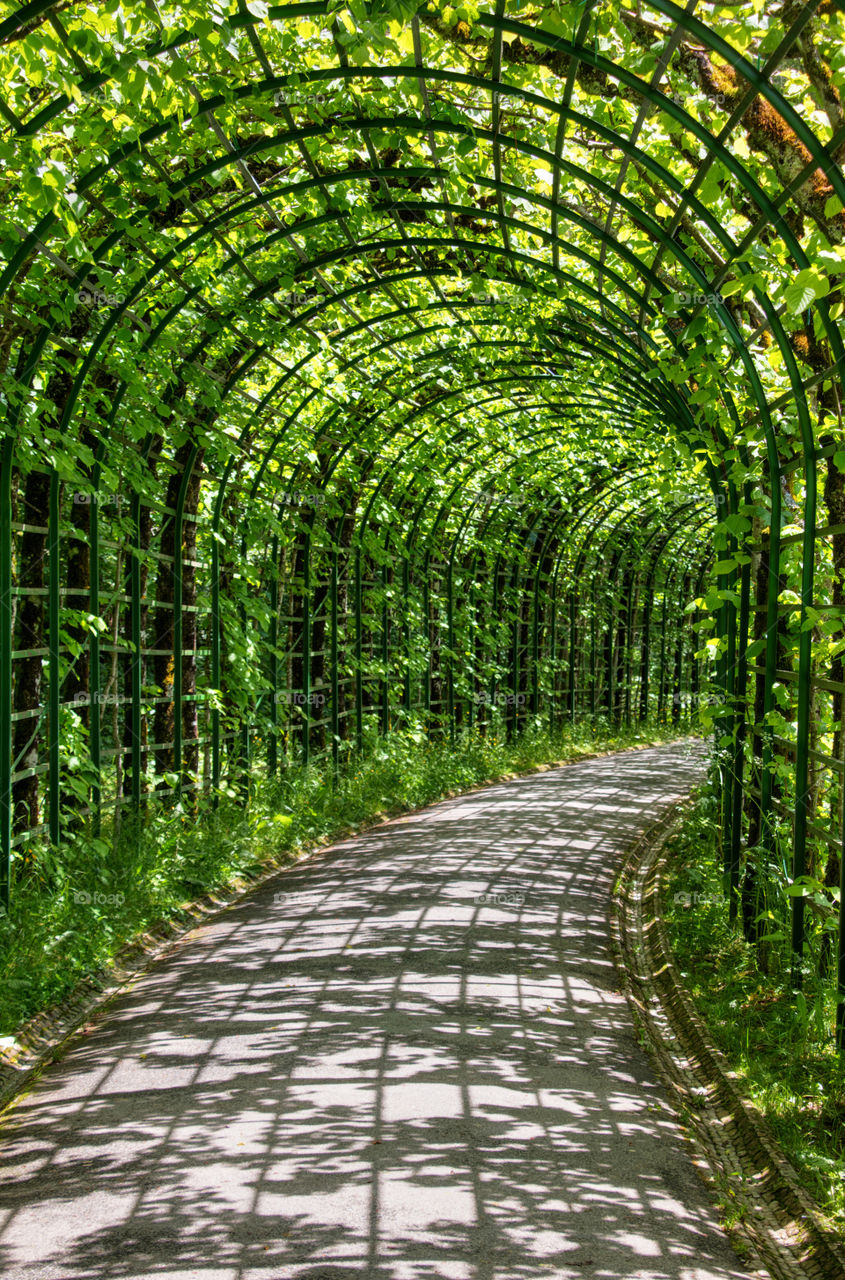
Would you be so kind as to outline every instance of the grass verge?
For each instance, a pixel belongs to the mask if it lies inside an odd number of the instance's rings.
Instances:
[[[707,786],[698,794],[679,831],[665,846],[669,869],[663,900],[664,919],[678,969],[711,1034],[796,1169],[803,1184],[834,1230],[845,1230],[845,1067],[836,1050],[833,1033],[834,995],[831,979],[819,977],[818,965],[807,966],[801,992],[792,991],[788,947],[788,882],[771,886],[768,941],[756,944],[746,941],[740,925],[730,926],[723,891],[715,795]]]
[[[117,833],[80,831],[56,849],[43,847],[27,869],[16,868],[11,914],[0,918],[0,1035],[8,1039],[33,1015],[63,1000],[83,978],[107,969],[117,953],[137,936],[186,914],[191,900],[235,886],[242,877],[274,864],[285,866],[308,849],[355,830],[366,823],[420,807],[445,796],[547,763],[569,761],[613,750],[677,738],[678,728],[641,726],[627,731],[580,723],[556,733],[529,732],[512,741],[467,732],[454,743],[432,743],[416,731],[396,731],[373,742],[366,752],[352,759],[335,783],[327,767],[289,768],[278,780],[256,780],[248,808],[234,796],[221,796],[218,808],[191,815],[180,810],[151,807],[143,822],[124,822]]]

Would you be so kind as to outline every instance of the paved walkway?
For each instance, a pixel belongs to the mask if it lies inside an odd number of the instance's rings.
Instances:
[[[672,799],[685,793],[701,773],[700,754],[676,745],[628,753],[502,784],[401,820],[334,847],[277,879],[196,932],[116,1003],[109,1017],[48,1071],[8,1117],[0,1133],[0,1271],[5,1280],[572,1280],[739,1280],[745,1274],[719,1227],[634,1030],[607,948],[608,897],[620,851]]]

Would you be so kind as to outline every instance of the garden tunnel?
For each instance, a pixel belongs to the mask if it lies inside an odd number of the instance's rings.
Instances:
[[[843,12],[832,3],[642,5],[377,3],[66,5],[34,0],[0,22],[4,179],[2,303],[4,407],[0,533],[0,862],[7,909],[15,878],[82,824],[98,834],[123,811],[170,803],[189,815],[225,789],[249,798],[250,778],[307,763],[335,770],[397,726],[432,737],[525,732],[573,721],[703,723],[716,739],[727,906],[753,940],[764,930],[766,878],[782,866],[792,894],[792,955],[825,936],[832,980],[842,859],[845,456],[840,397],[845,145]],[[839,990],[845,993],[845,952],[839,941]]]

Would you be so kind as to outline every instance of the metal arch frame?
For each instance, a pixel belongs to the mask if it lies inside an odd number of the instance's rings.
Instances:
[[[603,526],[606,517],[603,513],[597,522],[586,530],[580,549],[574,563],[574,581],[580,582],[582,573],[589,553],[594,550],[591,545],[591,540]],[[608,546],[612,544],[621,528],[631,515],[643,514],[643,506],[634,506],[622,514],[618,523],[609,530],[597,554],[603,556]],[[615,579],[619,563],[629,547],[623,546],[619,551],[611,576],[611,580]],[[570,668],[570,717],[574,718],[574,698],[572,680],[572,668]],[[570,635],[572,635],[575,627],[575,615],[570,609]],[[654,514],[661,514],[663,510],[659,504],[654,507]],[[705,514],[703,520],[712,519],[712,514]],[[674,536],[674,531],[670,529],[668,536],[669,540]],[[649,514],[648,504],[645,504],[646,514]],[[677,508],[678,513],[686,508]]]
[[[692,538],[703,524],[712,520],[712,512],[699,513],[699,521],[690,528],[683,530],[671,527],[665,533],[664,541],[655,553],[654,561],[649,568],[649,576],[652,581],[658,564],[666,548],[672,542],[676,535],[682,533],[687,534]],[[614,583],[620,568],[624,564],[629,553],[633,548],[633,543],[625,543],[619,548],[610,579]],[[645,555],[652,540],[658,536],[658,531],[654,530],[648,535],[644,545],[638,549],[638,560]],[[695,509],[696,503],[692,501],[685,506],[675,507],[675,514],[678,521],[688,512]],[[611,626],[615,612],[611,600],[610,620]],[[629,616],[626,627],[630,633],[631,621]],[[627,696],[630,697],[630,681],[627,687]],[[636,572],[640,570],[639,564],[634,570]],[[629,595],[629,608],[632,599]],[[611,696],[614,690],[611,684]],[[612,696],[611,698],[611,715],[612,713]]]
[[[252,493],[255,494],[257,487],[257,480],[253,484]],[[296,474],[292,477],[291,484],[294,484],[294,479],[296,479]],[[307,740],[307,732],[306,734],[306,742]],[[364,523],[366,525],[366,519]],[[216,574],[215,576],[215,582],[216,580]],[[217,772],[219,771],[215,771],[215,773]],[[307,752],[307,745],[306,750]]]
[[[257,488],[257,476],[256,479],[256,483],[253,484],[252,493],[255,494]],[[296,479],[296,472],[295,470],[291,480],[292,485]],[[364,529],[366,522],[366,517],[363,525],[361,526],[361,530]],[[362,530],[359,535],[362,536]],[[264,463],[261,464],[264,466]],[[265,460],[266,462],[266,455]],[[278,440],[278,435],[277,438]],[[380,484],[379,487],[380,489]]]
[[[473,504],[460,524],[453,538],[451,549],[447,552],[449,561],[453,562],[457,549],[462,530],[468,526],[469,518],[475,504]],[[441,518],[448,513],[451,508],[450,499],[451,495],[447,495],[442,503],[437,517],[434,523],[434,529]],[[415,537],[416,523],[408,537],[409,547]],[[427,496],[424,495],[420,503],[420,512],[427,503]],[[403,560],[406,567],[410,562],[410,550]],[[451,610],[449,610],[450,619],[449,628],[451,634]],[[503,497],[501,505],[507,502],[507,498]],[[456,484],[455,489],[460,483],[460,479]],[[489,523],[489,513],[486,518]],[[431,537],[433,531],[429,531]]]
[[[805,525],[806,539],[803,556],[804,574],[802,582],[802,610],[812,601],[812,549],[815,530],[815,513],[811,506],[813,500],[811,479],[815,474],[809,463],[812,459],[813,443],[809,420],[805,422],[802,417],[801,422],[807,480],[807,490],[805,514]],[[758,75],[756,80],[746,72],[754,70],[743,60],[732,63],[740,68],[747,81],[773,103],[776,107],[790,122],[796,133],[810,150],[815,159],[822,155],[814,135],[805,129],[802,133],[795,125],[801,123],[797,117],[791,119],[783,108],[788,106],[766,80]],[[706,46],[723,51],[721,47],[714,43],[712,33],[696,19],[692,19],[672,4],[657,4],[658,9],[675,18],[678,26],[698,34],[705,42]],[[802,718],[806,729],[809,669],[809,636],[805,641],[802,631],[802,646],[799,653],[799,722]],[[801,772],[802,768],[800,757],[796,766],[796,793],[799,803],[796,812],[796,860],[798,845],[805,836],[806,810],[806,795],[801,786]],[[565,47],[581,60],[602,70],[607,68],[600,67],[594,51],[594,58],[589,57],[590,51],[572,41],[570,46],[564,42],[555,41],[555,47]],[[517,23],[511,25],[526,34],[530,40],[537,36],[536,30]],[[800,388],[801,385],[796,364],[793,360],[789,375],[794,387],[797,381]],[[493,24],[498,23],[498,31],[510,29],[507,19],[501,19],[497,16]],[[493,128],[495,148],[501,148],[502,138],[498,130]],[[803,389],[798,398],[799,416],[802,411]],[[57,535],[58,521],[51,521],[53,536]],[[641,84],[637,77],[630,77],[630,81],[637,81],[636,90],[641,93]],[[619,74],[619,69],[609,62],[610,73]],[[820,307],[819,312],[824,323],[827,307]],[[772,492],[779,495],[779,483],[772,483]],[[736,53],[720,42],[728,52],[729,59],[733,62],[731,55]],[[772,528],[773,541],[777,531],[773,515]],[[321,12],[320,6],[312,6],[308,12]],[[710,154],[714,154],[710,141],[706,141]],[[831,340],[835,350],[835,327]],[[838,190],[835,183],[840,180],[837,173],[833,186]],[[804,828],[802,831],[802,805],[804,810],[803,815]],[[806,760],[802,766],[806,776]],[[683,123],[685,128],[689,127],[688,121]],[[414,73],[419,74],[420,69],[416,68]],[[775,480],[774,470],[771,477]],[[775,450],[775,460],[777,463],[777,455]],[[671,110],[669,114],[677,114]],[[500,83],[497,76],[496,83]],[[806,413],[806,404],[803,409]],[[33,7],[29,6],[27,12]],[[777,558],[772,556],[773,561]]]
[[[589,59],[588,58],[588,60],[589,60]],[[332,70],[333,70],[333,69],[332,68]]]
[[[370,497],[369,503],[357,528],[357,537],[353,546],[363,549],[363,539],[369,519],[370,512],[389,473],[386,469],[381,479],[376,485]],[[443,509],[445,513],[449,508],[449,501],[447,497],[443,504]],[[295,483],[296,469],[291,479],[290,484]],[[357,701],[360,709],[360,692]],[[406,558],[405,563],[406,567],[409,562]],[[424,497],[423,505],[427,499]],[[360,711],[359,713],[359,723],[360,721]],[[456,484],[460,484],[459,480]]]
[[[575,710],[574,664],[571,659],[574,652],[574,637],[576,629],[576,616],[574,592],[572,592],[570,602],[570,636],[569,649],[570,659],[569,682],[569,706],[570,720],[574,722]],[[573,578],[577,581],[589,550],[589,539],[601,526],[604,516],[588,530],[579,552],[575,558],[574,564],[581,567],[576,569]],[[574,553],[575,547],[571,542],[561,547],[553,575],[552,600],[556,599],[557,591],[557,578],[564,561],[564,555]],[[596,503],[585,511],[576,526],[594,510]],[[645,546],[640,551],[641,556],[645,553],[649,540],[657,535],[656,529],[649,537]],[[643,514],[643,508],[633,507],[633,514]],[[608,490],[602,490],[601,498],[608,496]],[[669,538],[674,535],[670,531]]]

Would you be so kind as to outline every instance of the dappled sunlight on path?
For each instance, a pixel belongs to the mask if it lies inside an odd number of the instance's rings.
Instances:
[[[607,903],[620,853],[669,801],[686,793],[702,771],[700,750],[691,744],[626,753],[491,787],[378,828],[318,854],[202,927],[118,1000],[107,1019],[50,1069],[4,1121],[0,1202],[0,1270],[7,1280],[358,1280],[511,1280],[544,1276],[614,1280],[739,1280],[745,1273],[726,1242],[632,1025],[607,946]]]

